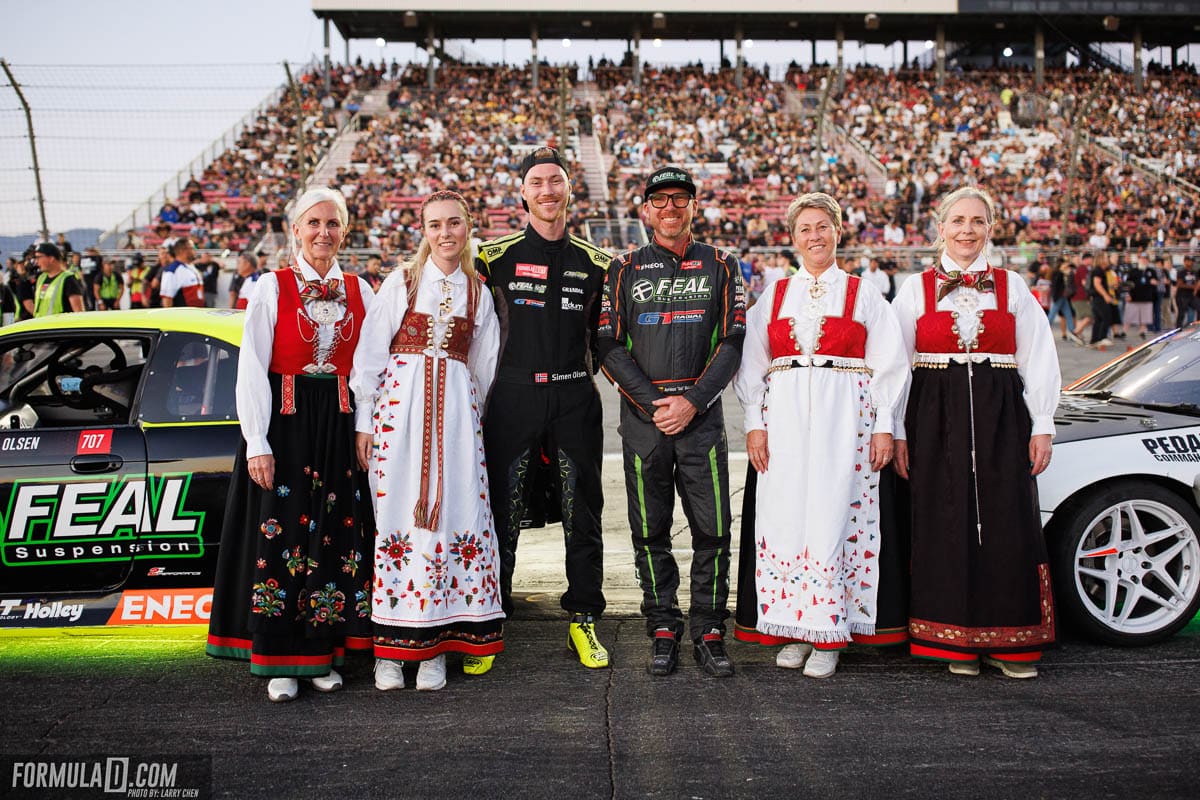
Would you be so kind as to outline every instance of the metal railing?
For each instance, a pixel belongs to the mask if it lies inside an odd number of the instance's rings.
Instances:
[[[1130,165],[1149,177],[1175,184],[1195,196],[1200,197],[1200,187],[1175,175],[1163,167],[1154,164],[1148,160],[1124,150],[1111,143],[1102,141],[1101,138],[1085,131],[1082,136],[1085,142],[1095,150],[1117,162]]]
[[[855,164],[866,176],[869,184],[874,191],[882,193],[887,180],[888,170],[881,160],[871,153],[867,146],[842,127],[830,122],[829,127],[834,133],[834,139],[842,151],[848,154],[850,158]]]
[[[838,263],[857,269],[863,259],[889,259],[896,262],[900,272],[917,272],[933,265],[938,257],[938,251],[931,246],[863,246],[838,248]],[[1015,246],[989,248],[989,262],[997,266],[1023,273],[1039,253],[1043,262],[1059,252],[1057,247],[1024,248]],[[1152,258],[1162,257],[1169,258],[1177,267],[1185,256],[1200,257],[1200,248],[1185,246],[1148,248],[1142,252],[1148,253]],[[748,249],[750,255],[769,256],[785,253],[794,258],[795,248],[782,246],[756,246]],[[1071,258],[1087,254],[1095,256],[1108,252],[1085,247],[1075,247],[1065,250],[1065,256]]]
[[[197,156],[148,196],[146,200],[112,228],[100,236],[99,245],[103,247],[117,247],[122,232],[153,224],[157,214],[156,206],[159,208],[168,201],[177,199],[188,182],[229,149],[238,139],[242,132],[261,116],[278,103],[286,89],[286,84],[282,84],[269,94],[251,111],[203,149]]]

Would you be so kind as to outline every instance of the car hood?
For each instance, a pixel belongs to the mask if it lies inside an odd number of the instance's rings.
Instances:
[[[1063,393],[1055,417],[1056,435],[1054,440],[1056,444],[1136,433],[1146,433],[1184,427],[1192,427],[1200,424],[1200,418],[1158,410],[1152,410],[1082,395]]]

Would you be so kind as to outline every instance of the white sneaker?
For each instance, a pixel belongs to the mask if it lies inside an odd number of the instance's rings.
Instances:
[[[268,683],[268,696],[271,702],[287,702],[295,699],[298,695],[299,687],[298,680],[294,678],[273,678]]]
[[[402,663],[383,659],[376,659],[374,671],[376,689],[383,691],[402,689],[406,686]]]
[[[815,650],[807,660],[803,673],[806,677],[815,678],[826,678],[834,675],[837,667],[840,651],[834,650]]]
[[[335,670],[331,670],[328,674],[329,675],[311,678],[312,687],[318,691],[327,693],[336,691],[342,688],[343,684],[342,676]]]
[[[960,661],[950,662],[948,668],[950,673],[962,676],[978,676],[980,672],[979,660],[972,660],[970,661]]]
[[[798,669],[804,666],[805,661],[809,656],[813,649],[811,644],[805,643],[788,644],[782,648],[777,655],[775,664],[779,667],[790,669]]]
[[[416,680],[416,689],[422,691],[435,691],[444,688],[446,684],[446,674],[445,655],[443,654],[420,663]]]

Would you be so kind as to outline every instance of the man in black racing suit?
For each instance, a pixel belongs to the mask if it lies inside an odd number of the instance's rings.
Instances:
[[[595,335],[609,254],[585,240],[566,233],[566,213],[571,187],[563,162],[555,149],[543,146],[531,152],[521,164],[523,202],[530,215],[526,229],[481,245],[476,267],[492,292],[501,327],[500,362],[485,417],[484,434],[492,506],[501,559],[501,594],[505,611],[511,618],[513,606],[511,594],[518,536],[523,522],[561,518],[565,537],[567,589],[559,603],[572,615],[567,644],[587,667],[608,667],[608,654],[595,637],[594,623],[606,607],[603,592],[603,544],[600,519],[603,502],[601,474],[603,440],[601,403],[593,378],[598,366]],[[481,659],[464,664],[469,675],[485,672],[492,663]],[[559,508],[542,510],[547,484]]]
[[[739,367],[745,330],[744,290],[738,261],[732,255],[691,239],[691,223],[695,210],[695,184],[685,171],[671,166],[652,173],[644,189],[643,220],[655,231],[653,243],[615,259],[609,267],[598,333],[602,369],[622,393],[620,432],[622,436],[630,524],[648,631],[654,642],[649,672],[664,676],[675,670],[684,624],[676,595],[680,576],[670,549],[675,487],[679,489],[692,537],[690,625],[696,661],[710,674],[725,678],[735,670],[723,646],[729,582],[730,512],[726,437],[720,395]]]

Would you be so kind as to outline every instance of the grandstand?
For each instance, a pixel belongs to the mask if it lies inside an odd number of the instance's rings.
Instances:
[[[1200,84],[1191,65],[1145,65],[1136,57],[1132,71],[1112,71],[1101,41],[1175,47],[1195,37],[1195,17],[1177,13],[1186,5],[1162,0],[1147,14],[1132,0],[1099,4],[1131,10],[1122,18],[1093,14],[1006,14],[1004,35],[1042,43],[1028,58],[997,58],[995,12],[1008,0],[923,0],[859,5],[904,7],[906,14],[856,11],[854,2],[816,3],[801,18],[778,2],[750,2],[739,13],[715,11],[705,2],[664,4],[664,18],[617,3],[550,13],[557,5],[539,0],[503,4],[474,0],[469,7],[432,0],[417,4],[313,0],[313,12],[347,36],[424,41],[439,57],[409,65],[333,64],[307,69],[222,152],[215,154],[146,222],[112,232],[107,247],[152,250],[166,238],[187,234],[212,251],[256,249],[269,254],[283,243],[285,207],[306,182],[333,185],[345,193],[353,220],[347,248],[357,256],[376,251],[391,265],[416,248],[420,198],[439,188],[456,188],[470,200],[480,238],[503,235],[524,223],[516,188],[518,163],[527,150],[544,142],[562,148],[572,166],[575,194],[570,225],[608,247],[619,250],[637,242],[641,179],[667,161],[686,165],[698,179],[701,203],[695,233],[762,258],[789,246],[783,213],[795,194],[820,189],[838,196],[848,213],[842,252],[849,258],[874,253],[910,266],[929,253],[932,202],[961,183],[979,183],[996,194],[1002,209],[994,240],[1013,266],[1064,249],[1155,247],[1179,255],[1199,246],[1200,146],[1194,123],[1200,111]],[[577,65],[464,64],[447,54],[444,37],[576,35],[588,30],[597,37],[625,34],[630,44],[621,62]],[[775,70],[747,64],[741,42],[748,36],[910,41],[928,38],[937,44],[893,70],[797,62]],[[641,35],[722,37],[735,32],[734,59],[719,64],[655,65],[641,59]],[[1056,5],[1081,9],[1092,0]]]

